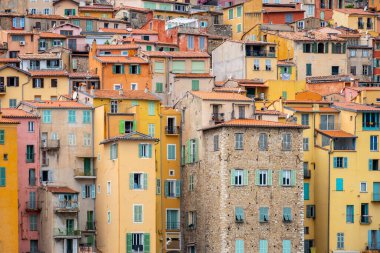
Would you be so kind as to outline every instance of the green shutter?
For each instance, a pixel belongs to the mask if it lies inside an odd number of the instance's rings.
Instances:
[[[313,53],[317,53],[317,44],[315,41],[312,45],[312,51]]]
[[[125,72],[125,66],[123,65],[121,65],[121,73],[124,74]]]
[[[199,80],[192,80],[192,91],[199,91]]]
[[[324,47],[325,51],[324,53],[328,53],[329,45],[329,44],[327,41],[325,44],[325,49]]]
[[[150,116],[154,116],[155,114],[155,102],[150,101],[149,103],[148,101],[148,115]]]
[[[156,83],[156,93],[162,93],[163,91],[163,83]]]
[[[2,187],[6,186],[6,168],[4,167],[0,167],[0,186]]]
[[[343,159],[343,168],[347,168],[348,164],[348,159],[349,158],[345,157]]]
[[[152,46],[148,45],[146,47],[146,51],[152,51]]]
[[[5,142],[5,130],[0,130],[0,144],[4,144]]]
[[[296,185],[296,171],[295,170],[291,170],[291,185],[294,186]]]
[[[230,174],[231,185],[235,185],[235,169],[231,169],[231,176]]]
[[[126,240],[127,253],[132,253],[132,235],[131,233],[127,233]]]
[[[244,179],[243,177],[244,183],[244,185],[248,185],[248,170],[243,170],[244,175],[243,173]]]
[[[136,132],[137,126],[137,121],[135,120],[133,120],[133,124],[132,129],[133,132]]]
[[[187,145],[186,152],[186,163],[191,163],[191,159],[190,154],[191,144],[190,140],[187,140],[186,143],[187,143],[186,147]]]
[[[112,70],[113,74],[117,73],[116,72],[116,65],[113,65]]]
[[[205,73],[205,61],[192,61],[192,73]]]
[[[150,235],[149,233],[145,233],[144,236],[144,253],[150,253]]]
[[[172,72],[175,73],[185,73],[185,61],[173,61],[172,66]]]
[[[260,170],[256,170],[255,173],[255,185],[259,185],[260,183]]]
[[[139,144],[138,150],[139,152],[139,158],[143,157],[142,156],[142,144]]]
[[[282,186],[283,176],[283,172],[281,169],[279,172],[279,185]]]
[[[148,184],[148,174],[146,173],[143,174],[144,179],[144,183],[143,186],[144,190],[147,190]]]
[[[194,161],[197,162],[199,161],[199,150],[198,152],[199,147],[199,143],[198,139],[194,139],[195,143],[194,157]]]
[[[307,44],[303,43],[303,53],[306,53],[306,45]]]
[[[125,134],[125,121],[124,120],[120,120],[119,123],[119,133],[121,134]]]
[[[131,190],[134,189],[134,173],[130,173],[129,175],[129,179],[130,187],[129,187]]]
[[[268,183],[266,184],[271,185],[272,185],[272,170],[268,170]]]

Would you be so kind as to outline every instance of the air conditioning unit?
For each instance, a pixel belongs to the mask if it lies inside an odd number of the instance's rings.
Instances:
[[[20,46],[25,46],[25,41],[19,41]]]

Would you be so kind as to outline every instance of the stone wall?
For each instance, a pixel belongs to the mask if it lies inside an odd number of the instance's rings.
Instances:
[[[76,72],[87,72],[89,70],[88,55],[79,56],[77,55],[73,55],[72,57],[73,61],[75,58],[77,61],[77,68]]]
[[[183,248],[187,249],[187,245],[195,243],[197,252],[215,252],[226,253],[235,251],[235,240],[240,239],[244,240],[245,252],[259,252],[259,239],[268,240],[268,252],[282,252],[282,240],[291,240],[292,252],[304,252],[303,237],[303,221],[304,217],[303,202],[302,130],[286,128],[255,128],[231,127],[229,128],[221,128],[205,131],[201,139],[204,149],[199,151],[205,155],[199,163],[185,165],[182,172],[183,187],[181,207],[183,230]],[[273,186],[255,186],[255,173],[257,169],[272,169]],[[248,186],[231,186],[231,169],[239,168],[248,170]],[[291,187],[284,187],[279,185],[279,172],[282,169],[296,170],[296,185]],[[196,211],[197,215],[196,229],[190,231],[186,226],[186,220],[185,216],[188,211]],[[281,146],[282,132],[292,134],[292,149],[288,151],[282,151]],[[261,132],[267,133],[269,147],[267,151],[258,151],[258,137]],[[244,133],[244,150],[234,150],[234,133]],[[269,222],[265,223],[259,222],[259,207],[269,207]],[[235,206],[244,208],[245,219],[243,223],[235,223]],[[293,221],[288,223],[283,222],[283,207],[291,207]],[[215,134],[219,134],[219,151],[213,151],[213,138]],[[189,191],[189,175],[194,175],[194,191]]]
[[[230,25],[222,25],[214,24],[208,28],[208,32],[209,34],[213,34],[215,35],[227,37],[231,38],[232,36],[232,26]]]

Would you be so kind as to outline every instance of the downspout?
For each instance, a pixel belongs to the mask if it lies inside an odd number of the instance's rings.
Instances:
[[[164,202],[162,187],[163,183],[163,169],[162,165],[163,161],[163,155],[162,136],[162,130],[163,132],[162,125],[163,117],[161,113],[160,114],[160,182],[161,180],[160,185],[161,189],[160,194],[161,202],[160,200],[161,216],[161,238],[159,238],[161,248],[160,252],[163,252],[164,248],[164,246],[163,244],[167,242],[165,241],[164,240],[164,236],[163,232],[164,228],[164,215],[163,200]]]
[[[327,218],[328,218],[327,224],[328,222],[327,237],[327,251],[325,252],[329,252],[330,244],[330,197],[331,181],[330,183],[331,175],[331,153],[332,153],[331,149],[332,141],[330,141],[330,149],[328,152],[328,214]]]
[[[92,164],[93,175],[95,175],[96,177],[95,164],[94,157],[96,160],[95,155],[95,143],[94,132],[95,134],[94,127],[94,108],[90,111],[92,111],[92,155],[93,159]],[[96,199],[96,179],[94,185],[95,190],[94,188],[95,193],[95,197],[93,205],[93,218],[92,223],[93,221],[95,225],[96,215],[96,209],[95,211],[96,203],[95,205]],[[96,240],[94,240],[95,242],[95,250],[96,248]]]
[[[119,210],[118,217],[118,225],[119,235],[121,235],[121,225],[120,227],[121,222],[120,220],[121,212],[120,193],[120,169],[119,162],[117,159],[118,175],[118,206]],[[120,243],[120,236],[118,239],[118,251],[121,252]],[[119,154],[119,150],[120,150],[118,147],[117,151]],[[118,153],[118,160],[119,158],[120,157]],[[110,147],[111,149],[111,146]],[[112,192],[112,189],[111,190]]]

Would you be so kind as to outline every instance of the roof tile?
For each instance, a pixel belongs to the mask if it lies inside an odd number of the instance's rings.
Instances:
[[[292,128],[305,129],[309,127],[292,123],[285,123],[272,121],[268,121],[252,119],[234,119],[229,121],[209,127],[202,129],[204,130],[221,127],[253,127],[274,128]]]
[[[225,92],[214,92],[196,91],[191,91],[190,93],[199,98],[205,100],[214,100],[233,101],[238,101],[249,102],[252,100],[251,99],[243,95],[237,93]]]
[[[21,101],[21,104],[24,104],[30,106],[34,108],[47,109],[91,109],[91,107],[74,101],[52,101],[48,100],[44,101],[31,101],[25,100],[27,101]]]

